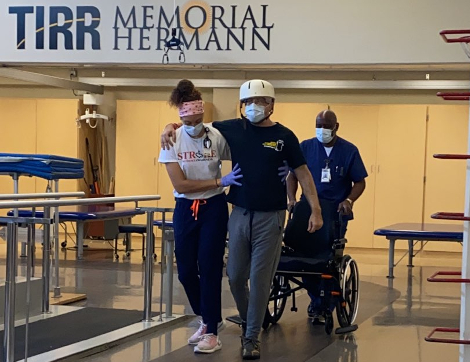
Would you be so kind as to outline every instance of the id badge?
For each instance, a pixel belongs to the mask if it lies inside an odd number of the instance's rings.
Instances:
[[[322,168],[321,179],[321,183],[329,183],[331,180],[331,173],[329,168],[324,168],[323,170]]]

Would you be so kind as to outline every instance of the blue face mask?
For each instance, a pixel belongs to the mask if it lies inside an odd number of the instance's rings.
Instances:
[[[333,130],[322,128],[316,128],[316,136],[319,141],[324,144],[327,144],[331,142],[334,136]]]
[[[203,121],[195,126],[183,125],[183,127],[187,134],[191,136],[191,137],[195,137],[199,135],[201,132],[204,126]]]
[[[255,123],[255,124],[260,122],[266,118],[265,113],[265,107],[254,103],[245,106],[245,112],[246,116],[251,123]]]

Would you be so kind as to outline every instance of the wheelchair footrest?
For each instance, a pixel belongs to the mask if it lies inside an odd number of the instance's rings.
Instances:
[[[349,325],[351,326],[337,328],[335,331],[335,334],[344,334],[353,332],[357,330],[358,329],[358,325],[356,324],[352,325]]]
[[[240,316],[238,315],[234,315],[232,316],[226,317],[226,320],[236,324],[240,325],[242,324],[242,320]]]

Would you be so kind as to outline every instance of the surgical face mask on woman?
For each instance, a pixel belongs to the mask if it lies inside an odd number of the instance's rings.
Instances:
[[[332,130],[324,128],[316,128],[316,136],[319,141],[324,144],[328,144],[329,143],[333,140],[334,134],[334,130]]]
[[[203,122],[201,122],[195,126],[183,125],[183,127],[187,134],[193,137],[194,137],[198,136],[201,132],[204,126]]]
[[[253,103],[245,106],[245,112],[246,116],[251,123],[258,123],[265,119],[266,118],[265,113],[265,106],[260,105]]]

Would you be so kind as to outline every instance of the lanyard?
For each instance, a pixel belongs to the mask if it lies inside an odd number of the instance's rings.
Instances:
[[[212,144],[212,142],[208,135],[209,131],[209,128],[207,127],[206,126],[205,131],[206,135],[203,141],[203,144],[204,148],[209,149],[211,148]]]

